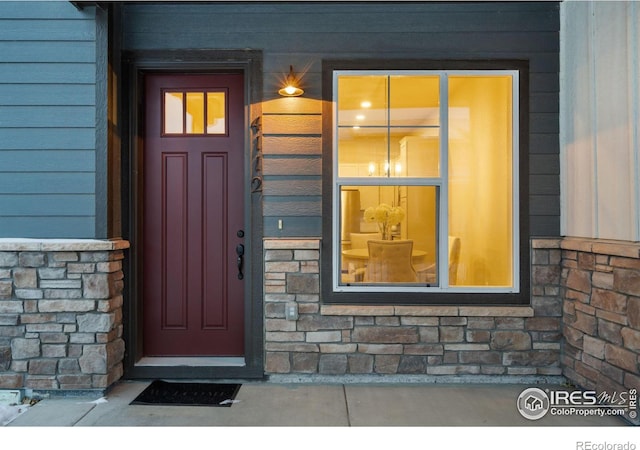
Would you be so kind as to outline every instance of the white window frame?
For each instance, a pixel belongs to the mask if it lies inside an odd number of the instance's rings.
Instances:
[[[520,163],[519,124],[520,107],[519,102],[519,70],[334,70],[332,77],[333,88],[332,109],[333,136],[332,145],[333,160],[332,175],[332,288],[334,292],[347,293],[390,293],[399,292],[422,293],[520,293],[520,192],[519,167]],[[512,80],[512,227],[512,273],[513,287],[487,287],[449,286],[448,273],[448,149],[449,145],[448,96],[448,77],[453,76],[474,76],[473,75],[492,76],[510,76]],[[338,78],[343,75],[414,76],[440,76],[440,176],[436,178],[378,177],[339,177],[338,164]],[[429,286],[421,284],[401,285],[368,285],[360,283],[348,284],[341,284],[340,193],[341,186],[368,185],[380,186],[386,184],[408,186],[438,186],[438,251],[439,255],[437,271],[439,282],[437,286]],[[383,179],[390,182],[381,183]]]

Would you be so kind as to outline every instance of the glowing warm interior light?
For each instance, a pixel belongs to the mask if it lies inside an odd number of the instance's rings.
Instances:
[[[364,108],[370,108],[372,105],[370,101],[364,101],[362,102],[361,103],[361,107]]]
[[[294,97],[302,95],[305,92],[299,87],[300,79],[294,74],[292,65],[290,67],[289,74],[285,77],[284,82],[285,86],[278,91],[279,95],[285,96]]]
[[[509,76],[460,76],[450,76],[448,85],[449,137],[444,137],[430,128],[418,127],[402,132],[388,134],[387,130],[373,126],[340,137],[337,155],[339,177],[370,177],[369,185],[355,186],[360,193],[360,204],[362,209],[382,203],[402,205],[407,216],[398,228],[403,239],[414,239],[414,248],[427,251],[428,256],[423,262],[434,263],[438,255],[437,224],[442,212],[438,212],[438,188],[431,186],[392,186],[374,182],[374,177],[399,177],[436,178],[441,176],[440,146],[443,139],[449,139],[448,221],[450,234],[461,239],[459,268],[454,286],[489,287],[513,286],[513,242],[517,227],[513,220],[513,198],[518,192],[513,190],[512,156],[513,152],[511,134],[514,130],[512,103],[512,82]],[[375,89],[375,77],[370,81],[358,76],[350,85],[346,76],[342,86],[344,108],[337,109],[343,113],[340,125],[351,130],[357,114],[363,114],[374,124],[376,119],[361,97],[353,102],[352,87]],[[439,80],[427,77],[415,79],[417,86],[433,83],[433,89],[423,89],[424,96],[415,96],[415,86],[408,77],[406,82],[398,83],[393,98],[415,100],[411,107],[417,111],[436,111],[438,106]],[[404,103],[395,102],[388,109],[390,114],[400,117]],[[377,232],[376,224],[361,223],[358,232]],[[382,105],[385,96],[381,94],[373,100]],[[491,118],[491,127],[483,118]],[[440,123],[436,116],[433,123]]]
[[[361,114],[355,116],[356,120],[361,121],[365,119],[365,116]]]

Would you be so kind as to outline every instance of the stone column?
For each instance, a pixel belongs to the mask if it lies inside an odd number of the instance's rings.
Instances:
[[[124,277],[122,270],[123,251],[129,246],[127,241],[0,239],[0,388],[29,388],[37,390],[67,390],[106,389],[123,375],[124,342],[122,338],[122,313]]]
[[[640,243],[587,239],[567,238],[562,242],[563,258],[562,280],[564,304],[563,329],[565,341],[562,361],[564,373],[571,381],[583,388],[595,390],[599,393],[623,392],[631,389],[640,390]]]

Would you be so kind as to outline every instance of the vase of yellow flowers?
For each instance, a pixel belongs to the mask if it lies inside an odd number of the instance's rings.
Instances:
[[[382,235],[382,239],[387,240],[391,240],[391,228],[401,222],[405,217],[405,212],[400,206],[392,206],[383,203],[377,206],[365,209],[364,214],[364,221],[370,223],[377,223],[378,228]]]

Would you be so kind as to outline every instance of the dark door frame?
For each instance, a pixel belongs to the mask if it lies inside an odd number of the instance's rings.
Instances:
[[[264,377],[262,237],[263,233],[262,216],[262,192],[251,188],[251,182],[256,176],[257,140],[251,126],[260,117],[262,94],[262,52],[250,50],[205,50],[161,51],[151,51],[123,52],[121,79],[122,92],[118,114],[120,118],[122,157],[122,210],[123,238],[131,242],[130,250],[124,264],[125,282],[123,312],[123,336],[125,343],[124,378],[135,379],[168,378],[178,379],[259,378]],[[141,224],[142,204],[142,155],[144,150],[143,133],[143,87],[144,75],[149,72],[200,73],[243,72],[245,85],[245,236],[246,257],[245,317],[245,348],[244,365],[224,365],[224,360],[211,366],[180,366],[174,365],[148,366],[137,364],[142,356],[142,254]]]

